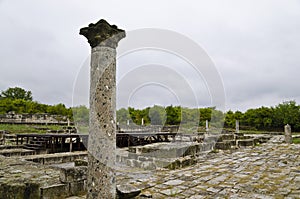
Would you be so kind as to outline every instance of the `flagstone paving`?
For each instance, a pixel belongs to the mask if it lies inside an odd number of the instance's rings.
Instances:
[[[118,184],[122,183],[131,184],[142,189],[142,193],[138,198],[187,198],[191,199],[210,198],[300,198],[300,145],[290,144],[267,143],[255,147],[239,149],[234,151],[215,151],[210,153],[204,154],[198,158],[198,163],[194,166],[176,170],[142,171],[128,168],[118,172],[117,173]]]

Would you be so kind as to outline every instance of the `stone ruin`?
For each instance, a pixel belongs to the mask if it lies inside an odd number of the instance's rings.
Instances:
[[[0,148],[0,195],[6,198],[66,198],[72,196],[78,196],[87,194],[88,188],[88,152],[84,151],[50,154],[33,154],[29,151],[8,145],[2,145]],[[252,147],[259,143],[263,143],[273,137],[272,135],[259,135],[255,137],[233,132],[224,132],[220,136],[211,132],[200,135],[196,134],[192,136],[177,136],[175,140],[167,143],[156,143],[143,146],[136,146],[116,149],[116,165],[115,169],[119,173],[127,172],[131,170],[141,169],[141,171],[169,171],[187,168],[201,162],[204,154],[210,154],[216,151],[236,151],[241,148]],[[145,194],[143,189],[124,183],[117,178],[117,194],[122,198],[132,195]],[[147,177],[148,173],[141,177],[137,181]],[[196,140],[199,136],[203,137],[200,142]]]
[[[10,198],[18,199],[29,198],[27,199],[46,198],[53,199],[64,198],[76,195],[82,195],[86,193],[86,177],[87,167],[82,165],[82,160],[87,158],[87,152],[74,152],[72,153],[50,154],[37,155],[23,154],[9,154],[2,153],[0,156],[0,192],[1,198],[11,199]],[[25,156],[18,156],[23,155]]]
[[[117,187],[116,171],[120,174],[123,169],[136,168],[146,170],[169,170],[181,169],[196,164],[201,156],[206,153],[213,153],[218,150],[234,150],[244,147],[252,147],[259,143],[263,143],[270,139],[271,135],[245,135],[239,132],[238,125],[235,132],[225,132],[221,134],[210,132],[208,128],[204,134],[184,135],[177,136],[174,140],[168,143],[158,143],[147,145],[116,149],[115,98],[115,80],[116,48],[119,41],[125,37],[125,32],[114,25],[110,25],[105,20],[101,20],[97,23],[84,28],[79,32],[86,37],[92,49],[91,69],[90,112],[90,129],[88,151],[51,154],[33,154],[29,151],[24,150],[18,151],[18,147],[5,145],[0,147],[0,195],[4,198],[65,198],[72,196],[87,194],[87,198],[131,198],[140,194],[142,189],[120,182]],[[185,180],[176,180],[168,179],[164,186],[181,184]],[[161,192],[167,197],[177,195],[171,190],[166,189]],[[151,193],[144,193],[140,197],[152,198]],[[144,175],[138,182],[147,182]],[[289,137],[286,136],[286,142],[290,142]],[[289,135],[288,128],[285,133]],[[150,187],[155,185],[146,185]]]
[[[43,124],[48,125],[46,124],[53,125],[66,125],[69,123],[70,125],[70,122],[66,116],[55,115],[45,114],[17,114],[13,111],[3,115],[0,115],[0,123],[7,124]]]

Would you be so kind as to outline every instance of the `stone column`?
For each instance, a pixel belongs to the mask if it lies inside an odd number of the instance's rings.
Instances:
[[[290,143],[288,144],[292,143],[292,138],[291,127],[288,123],[287,126],[286,124],[284,128],[285,134],[285,143]]]
[[[209,130],[209,123],[207,119],[206,121],[206,124],[205,127],[207,133]]]
[[[236,120],[236,126],[235,124],[236,128],[236,133],[239,133],[239,120]]]
[[[80,34],[86,37],[92,49],[91,54],[90,83],[90,112],[89,129],[88,152],[87,196],[87,198],[112,199],[116,197],[115,163],[116,137],[116,54],[116,48],[120,40],[125,37],[125,31],[117,28],[117,26],[109,24],[103,19],[95,24],[91,24],[87,27],[81,29]]]

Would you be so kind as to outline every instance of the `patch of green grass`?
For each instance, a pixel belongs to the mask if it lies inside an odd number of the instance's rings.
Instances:
[[[255,142],[255,146],[261,146],[261,143],[257,142],[256,144]]]
[[[56,125],[33,125],[15,124],[0,124],[0,130],[4,130],[9,132],[10,133],[14,134],[31,133],[37,133],[42,134],[47,132],[47,129],[52,130],[59,130],[63,128],[62,126]]]
[[[263,134],[267,131],[250,130],[240,130],[241,133],[248,134]]]
[[[83,134],[89,134],[89,127],[87,126],[78,126],[77,129],[78,127],[77,131],[78,129],[78,133]]]
[[[212,149],[210,153],[219,153],[219,150],[217,149],[213,149],[213,151]]]
[[[300,144],[300,138],[293,138],[292,142],[295,144]]]

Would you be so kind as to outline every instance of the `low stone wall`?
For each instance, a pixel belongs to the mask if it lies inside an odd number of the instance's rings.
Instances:
[[[17,156],[21,156],[34,155],[36,152],[33,150],[24,149],[18,148],[14,148],[16,149],[6,149],[0,150],[0,155],[7,156],[5,157]]]
[[[81,195],[85,194],[87,189],[86,185],[87,175],[87,166],[79,166],[77,167],[61,168],[60,173],[60,181],[63,183],[68,185],[70,194],[73,195]]]
[[[117,152],[116,160],[120,163],[132,167],[142,168],[148,170],[154,170],[158,168],[167,168],[172,170],[181,168],[195,164],[198,156],[204,153],[212,152],[220,150],[234,150],[238,148],[242,148],[247,147],[254,146],[259,143],[265,143],[273,136],[267,135],[244,136],[242,133],[236,134],[233,133],[229,134],[210,134],[205,134],[203,139],[199,142],[183,141],[178,141],[166,143],[157,143],[141,146],[129,147],[129,150],[125,149],[119,148]]]
[[[28,156],[24,157],[24,160],[33,162],[45,165],[56,164],[62,163],[73,162],[78,159],[85,159],[87,156],[87,152],[85,151],[81,152],[71,152],[63,153],[45,154]]]
[[[38,199],[36,198],[45,199],[58,199],[86,194],[86,178],[87,166],[80,166],[76,167],[72,166],[68,167],[53,167],[49,165],[44,165],[27,161],[22,158],[12,157],[5,157],[0,155],[0,198],[11,199]],[[82,157],[75,153],[74,157]]]
[[[49,124],[62,125],[66,125],[71,122],[68,122],[68,118],[65,116],[56,115],[42,114],[15,114],[14,112],[10,112],[10,113],[4,115],[0,115],[0,123],[11,124]]]

